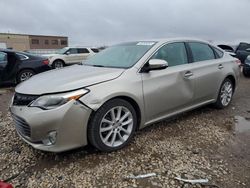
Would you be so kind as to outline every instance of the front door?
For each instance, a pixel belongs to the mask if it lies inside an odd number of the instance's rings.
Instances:
[[[76,48],[70,48],[66,53],[67,55],[65,57],[66,63],[69,64],[73,64],[78,63],[78,58],[79,60],[78,53],[78,52]]]
[[[142,73],[142,77],[144,96],[144,102],[145,106],[146,118],[147,123],[150,123],[154,121],[159,120],[180,110],[191,105],[193,101],[194,95],[194,83],[193,76],[191,72],[190,67],[188,63],[187,51],[184,43],[180,42],[173,43],[167,44],[162,47],[153,55],[151,59],[162,59],[167,61],[169,65],[165,70],[159,70],[151,71],[148,73]]]

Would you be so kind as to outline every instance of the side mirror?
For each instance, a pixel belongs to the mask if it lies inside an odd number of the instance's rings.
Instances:
[[[151,59],[142,69],[141,71],[144,72],[149,72],[155,70],[162,70],[167,68],[168,66],[168,62],[164,60],[158,59]]]
[[[250,52],[250,48],[247,48],[246,51],[249,52]]]
[[[68,51],[64,54],[69,55],[70,55],[70,52]]]

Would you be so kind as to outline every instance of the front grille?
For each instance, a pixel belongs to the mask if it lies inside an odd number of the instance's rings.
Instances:
[[[15,124],[16,129],[21,135],[30,137],[31,136],[31,132],[30,127],[27,122],[23,119],[19,117],[14,114],[12,114],[13,119]]]
[[[30,95],[15,93],[13,101],[13,105],[20,106],[25,106],[29,105],[32,101],[36,100],[39,96],[35,95]]]

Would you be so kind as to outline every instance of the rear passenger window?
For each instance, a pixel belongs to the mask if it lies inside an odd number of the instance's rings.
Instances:
[[[187,64],[188,62],[186,50],[184,43],[178,42],[179,43],[174,43],[168,44],[159,49],[153,56],[151,59],[160,59],[165,60],[168,62],[169,66],[174,66],[178,65]]]
[[[78,53],[89,53],[89,50],[85,48],[79,48],[78,51]]]
[[[195,42],[190,42],[189,45],[191,49],[193,57],[193,62],[203,61],[208,60],[215,59],[215,56],[213,51],[210,47],[209,45],[201,43]]]
[[[220,58],[223,57],[224,53],[220,50],[216,48],[213,48],[214,52],[215,50],[216,58]]]

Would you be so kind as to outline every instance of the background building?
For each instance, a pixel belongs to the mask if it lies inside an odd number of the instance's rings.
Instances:
[[[56,36],[36,35],[16,34],[8,33],[0,33],[0,43],[5,43],[7,47],[7,48],[11,48],[15,50],[23,51],[35,49],[59,49],[68,46],[68,37],[62,36]]]

